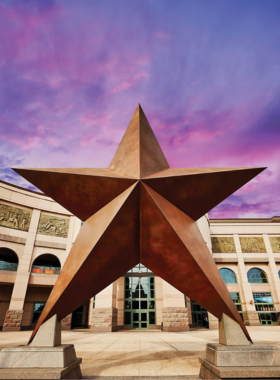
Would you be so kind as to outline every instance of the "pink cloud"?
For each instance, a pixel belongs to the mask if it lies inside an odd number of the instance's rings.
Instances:
[[[165,32],[161,31],[155,33],[156,37],[157,37],[164,40],[169,40],[171,39],[171,35]]]

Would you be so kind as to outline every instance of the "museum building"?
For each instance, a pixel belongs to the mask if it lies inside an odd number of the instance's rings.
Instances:
[[[32,330],[37,321],[82,225],[81,221],[46,195],[0,181],[0,328],[4,331]],[[270,219],[210,219],[206,215],[196,222],[200,230],[234,302],[246,325],[274,325],[280,323],[280,216],[275,216]],[[87,328],[93,331],[114,331],[122,329],[162,329],[166,331],[186,331],[197,326],[202,326],[212,329],[219,327],[216,318],[147,268],[139,264],[72,313],[62,320],[62,329]]]

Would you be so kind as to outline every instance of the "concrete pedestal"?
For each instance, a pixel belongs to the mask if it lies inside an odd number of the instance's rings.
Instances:
[[[74,347],[71,343],[70,345],[63,345],[52,347],[48,347],[20,346],[12,348],[4,348],[0,353],[0,379],[80,379],[82,376],[80,366],[82,359],[77,359]]]
[[[203,379],[265,379],[280,379],[280,348],[275,346],[263,345],[255,345],[229,346],[216,343],[218,344],[207,344],[205,358],[200,358],[201,367],[200,372],[200,378]]]

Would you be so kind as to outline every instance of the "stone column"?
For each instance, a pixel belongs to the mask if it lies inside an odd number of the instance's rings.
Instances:
[[[116,281],[110,285],[97,294],[95,298],[95,307],[92,311],[91,331],[98,332],[109,332],[117,330],[117,322],[118,310],[116,307],[116,297],[117,283]]]
[[[179,291],[167,282],[162,279],[163,285],[163,307],[162,311],[163,331],[189,331],[188,316],[188,312],[185,306],[185,298],[184,294]]]
[[[275,261],[268,235],[267,234],[263,234],[264,241],[269,261],[269,266],[270,276],[269,281],[271,288],[272,296],[274,303],[274,304],[276,311],[280,311],[280,303],[279,305],[280,297],[280,282],[278,274],[278,270]]]
[[[218,318],[214,316],[214,315],[209,312],[208,313],[209,329],[217,330],[219,327],[219,322]]]
[[[88,318],[87,322],[88,328],[91,328],[92,322],[93,305],[93,299],[92,297],[89,301],[88,314]]]
[[[61,320],[61,330],[71,330],[72,313],[71,313]]]
[[[9,308],[6,314],[3,326],[3,331],[18,331],[21,329],[21,325],[23,314],[23,310],[26,293],[27,291],[31,268],[30,267],[37,229],[40,217],[40,210],[33,210],[29,230],[27,234],[27,238],[22,258],[19,262],[19,264],[10,303]]]
[[[192,316],[191,301],[189,297],[186,297],[187,309],[188,317],[188,321],[189,327],[192,327],[193,323]]]
[[[260,326],[260,323],[258,313],[255,308],[252,291],[251,288],[251,284],[248,282],[247,273],[244,261],[238,234],[233,234],[237,253],[238,260],[239,280],[241,282],[239,288],[240,289],[242,306],[244,316],[245,326]]]

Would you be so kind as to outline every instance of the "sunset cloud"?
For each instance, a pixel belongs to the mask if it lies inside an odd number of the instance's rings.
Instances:
[[[107,2],[77,1],[13,1],[0,2],[0,179],[20,185],[33,187],[9,169],[14,166],[37,167],[105,167],[109,165],[137,105],[141,104],[169,162],[172,167],[267,167],[269,168],[210,212],[210,217],[271,217],[280,213],[279,206],[280,171],[280,79],[279,75],[280,3],[272,1],[268,5],[263,1],[245,2],[180,2],[161,1],[160,12],[156,3],[145,0],[137,2],[107,0]]]

